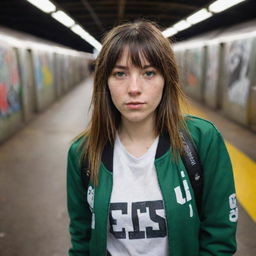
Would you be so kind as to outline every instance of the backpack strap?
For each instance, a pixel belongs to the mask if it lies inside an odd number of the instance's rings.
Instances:
[[[196,201],[198,212],[200,217],[201,208],[203,180],[203,170],[197,150],[193,141],[191,137],[185,129],[180,130],[180,135],[183,141],[184,145],[184,152],[181,156],[183,162],[187,171],[191,185],[193,189]]]
[[[81,167],[80,172],[82,181],[84,188],[88,188],[90,177],[90,171],[88,167],[89,166],[87,157],[86,156],[81,165]]]

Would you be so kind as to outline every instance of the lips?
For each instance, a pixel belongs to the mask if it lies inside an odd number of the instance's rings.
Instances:
[[[143,102],[129,102],[126,104],[128,108],[133,109],[138,109],[142,107],[145,103]]]
[[[126,104],[135,104],[133,105],[141,104],[145,104],[142,102],[129,102]]]

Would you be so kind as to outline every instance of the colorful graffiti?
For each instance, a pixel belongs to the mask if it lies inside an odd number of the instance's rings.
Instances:
[[[21,89],[17,61],[15,53],[13,49],[1,46],[0,47],[0,118],[8,116],[20,110],[21,108]]]
[[[232,42],[228,46],[227,56],[228,78],[228,97],[230,101],[235,103],[243,107],[245,107],[248,97],[250,84],[249,71],[250,56],[252,44],[252,40],[241,40]]]
[[[180,79],[180,84],[183,88],[184,86],[184,76],[185,72],[184,57],[184,53],[186,52],[182,51],[177,50],[177,51],[173,52],[175,53],[175,57],[177,65],[179,75]],[[92,72],[91,70],[90,72]]]
[[[8,109],[7,93],[7,89],[6,82],[2,82],[0,85],[0,113],[2,114],[6,114]]]
[[[201,68],[202,64],[201,59],[201,49],[192,49],[194,50],[189,50],[187,53],[187,69],[186,78],[188,86],[198,86],[200,82],[201,76]]]
[[[22,94],[23,92],[26,96],[27,87],[29,82],[29,75],[28,70],[30,67],[28,65],[28,61],[27,50],[23,49],[19,49],[19,55],[20,63],[22,63],[22,65],[20,65],[20,79],[22,82]]]
[[[205,85],[206,93],[210,94],[208,95],[213,95],[217,90],[218,69],[218,46],[216,45],[211,45],[208,49],[207,64],[206,77],[205,81]]]
[[[50,65],[51,61],[49,56],[46,55],[48,54],[39,53],[41,54],[34,54],[34,58],[35,74],[36,85],[38,90],[46,89],[48,87],[53,85],[53,77],[52,68]]]

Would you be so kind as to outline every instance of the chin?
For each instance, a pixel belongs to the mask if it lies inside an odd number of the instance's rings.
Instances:
[[[127,121],[136,123],[145,121],[147,118],[147,116],[139,114],[136,114],[132,115],[124,115],[124,119],[128,120]]]

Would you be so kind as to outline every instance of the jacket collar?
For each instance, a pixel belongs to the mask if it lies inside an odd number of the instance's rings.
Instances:
[[[104,165],[108,170],[108,171],[113,172],[113,159],[114,145],[113,145],[108,141],[104,148],[102,155],[102,161]],[[167,152],[170,148],[170,140],[169,136],[167,132],[165,132],[161,134],[160,133],[159,140],[156,152],[155,159],[159,158]]]

